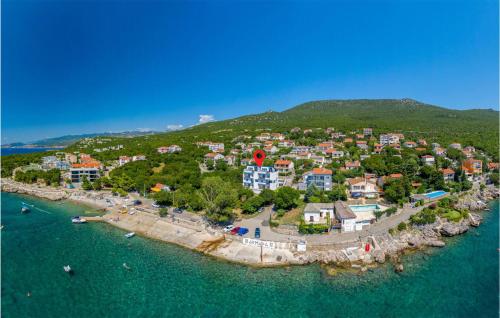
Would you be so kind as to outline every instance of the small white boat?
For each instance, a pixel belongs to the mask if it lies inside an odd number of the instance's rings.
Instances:
[[[73,271],[69,265],[65,265],[64,267],[63,265],[63,268],[66,273],[71,273],[69,274],[73,273]]]
[[[135,236],[135,232],[132,232],[128,233],[124,235],[126,238],[130,238],[134,236]]]
[[[28,207],[24,206],[21,208],[21,213],[26,213],[30,212],[30,209]]]
[[[125,263],[123,263],[123,267],[128,270],[132,269]]]
[[[79,216],[76,216],[72,218],[72,223],[79,224],[88,222],[87,221],[86,219]]]

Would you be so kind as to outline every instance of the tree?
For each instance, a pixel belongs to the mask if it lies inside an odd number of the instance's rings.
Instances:
[[[333,186],[331,191],[328,194],[329,197],[331,201],[338,201],[336,200],[346,201],[347,199],[347,194],[345,185],[339,184]]]
[[[276,209],[280,209],[289,210],[297,206],[297,202],[300,197],[300,192],[297,190],[287,186],[279,188],[276,192],[274,201],[275,203],[275,207]]]
[[[209,158],[206,162],[206,168],[209,170],[213,170],[214,168],[214,161],[210,159]]]
[[[161,206],[171,206],[173,202],[173,197],[171,193],[169,192],[163,191],[161,191],[154,194],[153,197],[155,199],[156,203],[160,205]]]
[[[263,189],[259,195],[262,198],[264,202],[263,204],[266,205],[271,204],[274,200],[274,195],[275,195],[273,191],[269,189]]]
[[[317,202],[321,202],[320,198],[321,196],[322,195],[320,190],[313,184],[311,184],[307,189],[304,197],[304,201],[307,202],[313,202],[311,203]]]
[[[215,163],[215,170],[220,171],[225,171],[229,168],[228,167],[227,163],[223,160],[217,160]]]
[[[249,199],[242,204],[242,209],[243,213],[245,213],[252,214],[257,212],[260,207],[264,204],[264,200],[261,196],[256,196]]]
[[[238,193],[230,183],[222,180],[220,177],[208,177],[202,181],[202,185],[199,192],[201,201],[209,219],[216,222],[227,222],[232,216],[232,209],[236,204],[238,197]]]
[[[384,191],[384,195],[387,200],[391,202],[396,203],[401,200],[405,198],[406,191],[402,183],[398,180],[395,180],[389,184]]]
[[[82,178],[82,184],[81,186],[83,190],[92,190],[92,185],[88,179],[87,176],[84,175]]]
[[[92,187],[93,189],[97,191],[101,190],[102,188],[102,186],[101,179],[97,179],[93,182]]]

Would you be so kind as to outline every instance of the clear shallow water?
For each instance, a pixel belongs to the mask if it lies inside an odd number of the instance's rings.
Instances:
[[[461,237],[449,239],[447,247],[405,257],[405,272],[400,275],[394,273],[392,266],[384,266],[362,276],[346,274],[328,278],[317,265],[272,269],[255,269],[219,261],[179,247],[139,237],[127,239],[122,236],[125,232],[104,224],[72,225],[69,219],[73,215],[84,215],[85,208],[66,203],[60,204],[2,193],[2,269],[2,317],[272,317],[498,317],[498,207],[488,214],[483,225]],[[25,215],[20,214],[20,201],[30,202],[50,214],[37,210]],[[61,268],[70,263],[77,273],[70,278]],[[122,265],[125,261],[132,268],[129,272]],[[31,297],[25,296],[28,291],[32,293]]]

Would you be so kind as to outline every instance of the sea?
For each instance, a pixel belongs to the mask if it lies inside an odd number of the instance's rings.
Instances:
[[[102,223],[72,224],[70,218],[76,215],[96,215],[90,208],[67,202],[50,202],[16,194],[2,193],[1,268],[1,317],[304,317],[499,317],[499,285],[499,218],[498,201],[491,203],[491,212],[484,212],[484,224],[463,235],[445,240],[448,246],[409,254],[403,257],[404,273],[396,274],[391,264],[386,264],[362,274],[340,272],[335,276],[330,276],[318,265],[258,269],[226,262],[173,245],[137,236],[129,239],[124,237],[124,231]],[[22,201],[33,206],[28,214],[20,214]],[[64,265],[70,265],[74,271],[72,277],[62,270]]]
[[[58,148],[46,148],[40,147],[42,148],[1,148],[0,152],[2,156],[16,154],[25,154],[38,152],[42,152],[51,150],[60,149]]]

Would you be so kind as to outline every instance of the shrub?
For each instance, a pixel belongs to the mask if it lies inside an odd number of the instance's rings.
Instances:
[[[278,209],[276,212],[277,216],[279,217],[283,217],[285,215],[286,211],[287,210],[282,209]]]
[[[159,208],[159,213],[160,217],[164,217],[168,215],[168,209],[166,208],[161,208],[160,210]]]
[[[407,224],[404,222],[400,222],[402,223],[399,223],[397,227],[398,231],[402,231],[407,229]]]
[[[396,213],[397,212],[397,208],[396,207],[392,207],[390,208],[389,208],[384,211],[387,216],[389,216]]]
[[[428,224],[434,223],[436,220],[436,215],[437,211],[429,208],[424,208],[424,209],[416,214],[411,216],[410,219],[410,223],[413,224],[419,225]]]
[[[328,231],[328,225],[322,224],[305,224],[304,222],[300,222],[302,223],[299,226],[299,232],[303,234],[318,234],[323,233]]]

